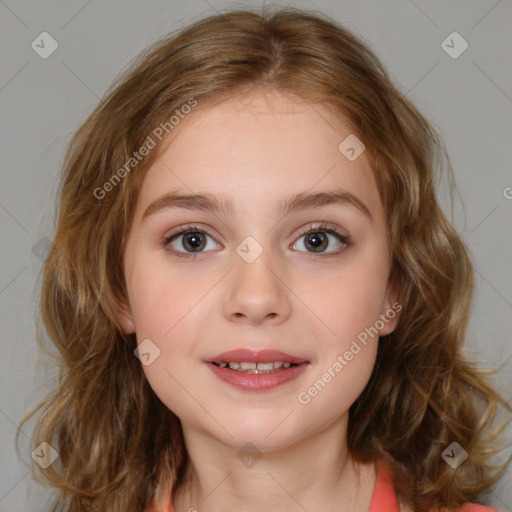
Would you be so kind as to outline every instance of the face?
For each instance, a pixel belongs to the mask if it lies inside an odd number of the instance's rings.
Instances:
[[[374,365],[379,337],[393,331],[399,318],[388,283],[389,252],[385,214],[365,153],[351,162],[338,146],[352,132],[336,128],[327,110],[275,93],[269,98],[254,92],[250,97],[229,99],[213,107],[195,110],[181,121],[172,143],[163,149],[143,180],[125,252],[124,267],[129,298],[118,315],[126,333],[136,332],[144,371],[155,393],[181,420],[184,430],[199,432],[235,448],[250,441],[262,451],[278,450],[307,438],[348,417],[349,408],[368,382]],[[239,362],[261,362],[255,374],[251,364],[235,369]],[[247,353],[222,355],[243,348]],[[288,359],[291,368],[277,366]],[[207,197],[177,199],[183,195]],[[262,350],[275,350],[286,354],[266,353]]]

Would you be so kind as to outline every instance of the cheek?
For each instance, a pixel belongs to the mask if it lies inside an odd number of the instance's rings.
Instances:
[[[312,380],[307,387],[298,394],[297,401],[302,411],[302,415],[310,424],[311,429],[317,425],[324,425],[334,421],[349,410],[351,406],[360,395],[370,379],[374,366],[377,350],[377,342],[373,341],[364,346],[358,342],[360,351],[352,356],[350,362],[344,357],[345,351],[338,354],[342,356],[341,363],[335,356]]]
[[[141,339],[149,337],[158,340],[163,340],[180,320],[185,315],[190,311],[200,296],[201,291],[196,283],[188,283],[186,278],[158,261],[139,259],[133,267],[133,271],[127,284],[137,335]]]
[[[387,267],[383,258],[358,255],[353,259],[340,266],[339,271],[329,277],[325,282],[327,293],[316,293],[312,300],[317,304],[317,313],[324,323],[316,331],[318,339],[323,340],[321,357],[308,385],[297,398],[298,403],[303,407],[313,428],[313,416],[318,415],[322,417],[322,422],[333,420],[348,409],[362,392],[371,376],[376,359],[379,337],[375,326],[380,317],[387,281]]]
[[[345,344],[357,336],[366,329],[374,326],[381,313],[386,286],[386,278],[385,269],[380,270],[378,266],[352,266],[343,267],[334,275],[327,276],[323,281],[324,286],[318,287],[314,295],[309,294],[309,302],[313,311],[323,323],[324,334],[323,338],[327,340],[332,339],[334,344]]]
[[[324,328],[317,331],[319,358],[309,379],[296,398],[313,428],[314,424],[332,421],[348,410],[364,389],[371,377],[376,360],[379,338],[375,323],[378,319],[380,302],[370,293],[364,293],[358,290],[348,297],[341,294],[329,304],[329,312],[326,316],[329,326],[335,334],[331,333]]]
[[[178,416],[185,417],[193,410],[192,417],[200,415],[201,411],[196,411],[191,403],[190,395],[183,391],[193,388],[190,383],[190,375],[185,368],[183,362],[195,359],[196,340],[194,334],[194,325],[198,325],[200,309],[194,306],[205,292],[197,287],[187,287],[177,290],[176,285],[179,281],[177,275],[172,281],[176,287],[171,288],[160,274],[145,272],[144,278],[136,281],[136,293],[133,307],[138,344],[149,338],[158,348],[158,355],[150,365],[143,365],[143,370],[151,387],[162,402]]]
[[[211,297],[206,294],[213,284],[211,279],[202,279],[184,274],[182,270],[170,269],[164,265],[139,259],[130,276],[128,288],[135,326],[138,344],[149,338],[156,346],[158,355],[150,365],[144,365],[143,369],[151,386],[164,403],[174,410],[179,404],[181,394],[176,392],[188,378],[183,363],[198,357],[194,352],[197,344],[197,336],[201,331],[200,326],[204,319],[205,308],[211,307]]]

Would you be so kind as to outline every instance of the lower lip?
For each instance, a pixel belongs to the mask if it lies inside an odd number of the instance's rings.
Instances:
[[[230,369],[228,367],[222,368],[212,363],[206,363],[212,372],[220,379],[236,388],[246,391],[264,391],[271,390],[277,387],[293,380],[297,378],[304,373],[309,363],[305,362],[293,367],[286,369],[281,369],[271,373],[259,374],[245,373]]]

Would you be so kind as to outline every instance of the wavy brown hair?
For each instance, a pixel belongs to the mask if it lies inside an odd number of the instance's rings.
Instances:
[[[375,369],[366,387],[349,411],[348,446],[355,460],[369,462],[384,458],[390,468],[399,499],[418,512],[436,508],[452,510],[487,493],[502,476],[509,461],[497,468],[490,462],[498,451],[495,441],[505,425],[494,429],[498,406],[512,410],[487,381],[487,372],[463,356],[462,347],[472,306],[474,279],[470,252],[440,208],[435,191],[444,172],[452,180],[452,169],[440,138],[424,117],[392,82],[385,69],[365,43],[337,23],[316,11],[264,8],[260,11],[232,10],[197,21],[155,43],[131,63],[76,132],[66,152],[59,192],[56,233],[42,273],[41,315],[46,333],[37,337],[41,347],[46,335],[57,348],[60,372],[57,387],[23,419],[23,425],[38,412],[33,445],[48,441],[60,456],[46,471],[32,464],[33,478],[59,489],[53,511],[137,512],[152,502],[162,502],[180,486],[188,462],[180,421],[154,394],[134,353],[136,335],[124,335],[117,319],[116,304],[128,298],[122,264],[126,238],[129,231],[140,184],[157,151],[152,150],[104,195],[97,192],[148,140],[152,131],[193,98],[204,109],[232,95],[259,89],[292,94],[311,104],[325,106],[363,141],[387,215],[392,251],[391,280],[404,307],[396,331],[380,339]],[[468,452],[468,458],[456,471],[443,461],[440,453],[455,440]]]

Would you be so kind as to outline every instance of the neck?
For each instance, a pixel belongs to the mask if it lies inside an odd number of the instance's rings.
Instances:
[[[375,464],[362,464],[355,461],[348,452],[346,445],[346,418],[326,430],[279,450],[262,452],[260,458],[241,460],[239,449],[231,447],[185,426],[184,430],[189,462],[183,484],[176,491],[173,502],[175,512],[184,512],[194,508],[200,512],[224,511],[229,503],[229,509],[250,512],[263,510],[275,512],[288,512],[293,509],[300,510],[332,512],[368,512],[376,481]]]

